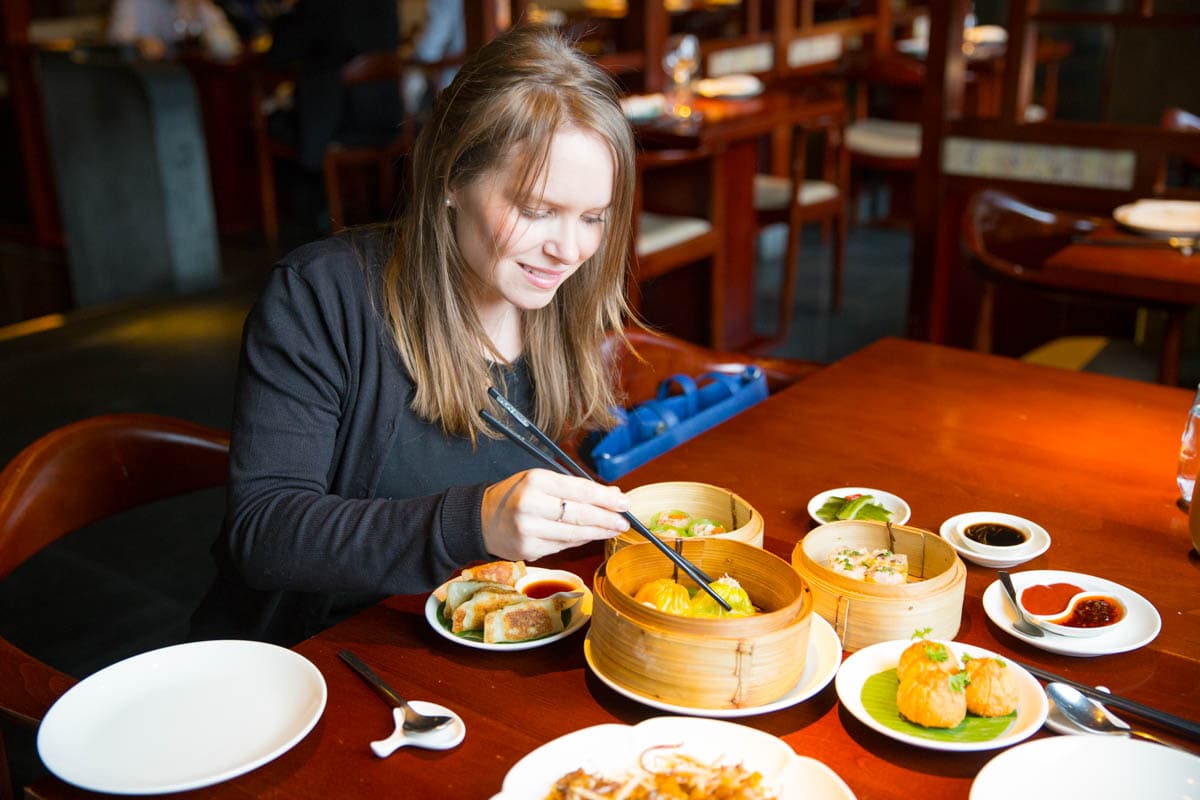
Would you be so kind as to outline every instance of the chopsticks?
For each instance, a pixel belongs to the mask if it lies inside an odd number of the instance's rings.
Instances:
[[[1111,694],[1027,664],[1020,663],[1012,659],[1005,659],[1047,682],[1060,682],[1073,687],[1085,695],[1105,704],[1136,715],[1187,736],[1195,740],[1200,740],[1200,724],[1155,708],[1142,704],[1119,695]]]
[[[490,386],[487,393],[522,427],[533,434],[538,441],[550,449],[554,457],[537,447],[485,409],[480,411],[480,416],[493,427],[551,468],[565,475],[572,475],[594,481],[593,477],[588,473],[539,428],[530,421],[498,391]],[[630,512],[626,511],[621,514],[636,531],[654,545],[690,577],[726,611],[732,610],[730,604],[711,587],[712,579],[683,556],[670,547],[652,532]]]

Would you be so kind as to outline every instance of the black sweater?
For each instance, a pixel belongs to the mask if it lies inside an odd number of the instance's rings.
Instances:
[[[322,241],[297,249],[276,266],[263,293],[245,323],[232,430],[227,511],[222,533],[213,549],[219,578],[192,620],[195,639],[233,636],[293,644],[384,595],[428,591],[466,563],[489,558],[482,541],[480,511],[485,486],[537,463],[511,442],[481,438],[475,451],[466,439],[449,437],[408,410],[414,383],[402,366],[378,307],[376,289],[389,246],[381,235],[355,234]],[[407,472],[422,478],[412,492],[393,484],[391,498],[376,496],[384,469],[393,483]]]

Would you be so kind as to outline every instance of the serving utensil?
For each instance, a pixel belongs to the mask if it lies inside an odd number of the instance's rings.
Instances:
[[[1188,236],[1172,236],[1164,238],[1133,237],[1115,238],[1092,238],[1085,236],[1073,238],[1073,243],[1082,244],[1087,246],[1156,249],[1171,248],[1185,256],[1191,256],[1200,245],[1196,237]]]
[[[553,457],[527,440],[485,409],[480,411],[480,416],[496,429],[552,469],[566,475],[571,475],[596,482],[594,478],[557,445],[551,438],[529,420],[498,391],[490,386],[487,393],[518,423],[553,453]],[[621,514],[638,533],[654,545],[698,584],[699,588],[705,592],[726,611],[732,611],[730,604],[709,585],[714,581],[709,576],[653,533],[630,512],[626,511]]]
[[[1017,614],[1017,618],[1013,624],[1014,629],[1029,636],[1036,637],[1044,636],[1043,630],[1028,618],[1018,600],[1017,594],[1010,578],[1009,573],[1005,570],[998,570],[997,574],[1006,594]]]
[[[1061,682],[1050,682],[1045,688],[1046,693],[1066,718],[1079,727],[1093,734],[1109,735],[1132,736],[1148,740],[1169,747],[1179,749],[1174,745],[1146,732],[1134,729],[1122,720],[1114,716],[1098,702],[1088,697],[1073,687]]]
[[[411,733],[427,733],[444,727],[453,721],[454,717],[446,715],[425,715],[412,708],[407,701],[377,675],[350,650],[344,649],[337,654],[348,665],[390,705],[404,716],[400,723],[400,714],[396,715],[399,728]]]

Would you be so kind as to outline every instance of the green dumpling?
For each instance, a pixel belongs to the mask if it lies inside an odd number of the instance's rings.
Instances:
[[[724,610],[707,592],[699,591],[692,598],[688,616],[699,617],[740,617],[753,615],[755,610],[748,595],[737,580],[728,575],[724,576],[708,585],[732,607],[730,611]]]

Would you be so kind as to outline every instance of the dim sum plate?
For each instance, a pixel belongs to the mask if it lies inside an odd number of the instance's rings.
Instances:
[[[424,608],[426,620],[434,631],[445,638],[458,644],[473,648],[496,651],[518,651],[544,646],[569,636],[584,626],[592,616],[593,594],[579,577],[569,572],[530,566],[526,568],[526,576],[517,586],[529,584],[542,580],[557,579],[576,584],[585,595],[565,612],[569,615],[563,630],[555,634],[527,641],[503,643],[488,643],[457,635],[439,617],[440,602],[430,593]]]
[[[543,800],[559,778],[577,769],[612,778],[621,778],[636,769],[641,755],[649,749],[669,745],[677,745],[677,752],[710,764],[739,765],[749,771],[758,771],[779,800],[854,800],[855,795],[838,774],[818,760],[796,754],[788,744],[768,733],[728,721],[665,716],[650,718],[635,725],[603,724],[581,729],[552,740],[531,752],[516,763],[505,776],[501,792],[491,800]]]
[[[797,685],[785,695],[775,701],[755,706],[726,709],[694,708],[665,702],[639,693],[623,686],[604,674],[597,666],[592,656],[590,636],[584,643],[585,658],[593,673],[604,683],[619,694],[643,704],[660,710],[681,714],[717,718],[735,718],[764,714],[794,706],[812,697],[824,688],[833,679],[841,662],[842,650],[837,634],[829,623],[813,613],[805,666]]]
[[[1089,637],[1073,637],[1049,633],[1040,637],[1031,637],[1016,630],[1013,626],[1015,613],[999,581],[995,581],[987,587],[982,598],[984,609],[988,617],[1006,633],[1043,650],[1063,655],[1087,657],[1112,654],[1134,650],[1151,642],[1161,630],[1161,618],[1153,604],[1137,593],[1117,583],[1085,574],[1058,570],[1027,570],[1012,573],[1011,578],[1018,597],[1023,588],[1034,584],[1071,583],[1089,592],[1101,592],[1114,595],[1125,604],[1127,616],[1124,622],[1110,631]]]
[[[836,497],[843,498],[850,495],[870,495],[875,498],[876,503],[892,513],[890,522],[899,525],[905,524],[911,516],[911,509],[907,502],[895,494],[880,490],[864,487],[843,487],[824,491],[811,498],[807,507],[810,518],[819,525],[826,523],[817,515],[817,511],[830,499]]]
[[[834,684],[843,707],[865,725],[893,739],[926,748],[948,751],[979,751],[1009,746],[1026,739],[1042,727],[1048,712],[1048,701],[1039,683],[1028,671],[986,649],[963,643],[949,642],[949,647],[961,658],[964,654],[976,658],[993,657],[1005,660],[1018,685],[1018,704],[1015,718],[993,735],[983,738],[969,729],[979,718],[969,717],[962,727],[951,730],[922,728],[902,720],[892,704],[886,712],[889,718],[881,720],[868,709],[863,697],[864,688],[869,678],[894,669],[903,650],[911,644],[912,640],[894,640],[871,645],[855,652],[842,664]],[[887,723],[900,722],[902,730],[892,727]]]
[[[976,775],[969,794],[970,800],[1010,800],[1023,797],[1079,797],[1091,800],[1124,800],[1128,798],[1193,798],[1200,780],[1200,758],[1187,752],[1127,738],[1085,735],[1044,738],[1022,744],[992,758]]]
[[[98,671],[71,688],[48,711],[38,731],[37,749],[46,767],[63,781],[92,791],[131,795],[177,792],[212,785],[251,771],[285,753],[307,735],[325,710],[327,687],[319,670],[303,656],[282,647],[253,641],[215,640],[176,645],[142,653]]]

